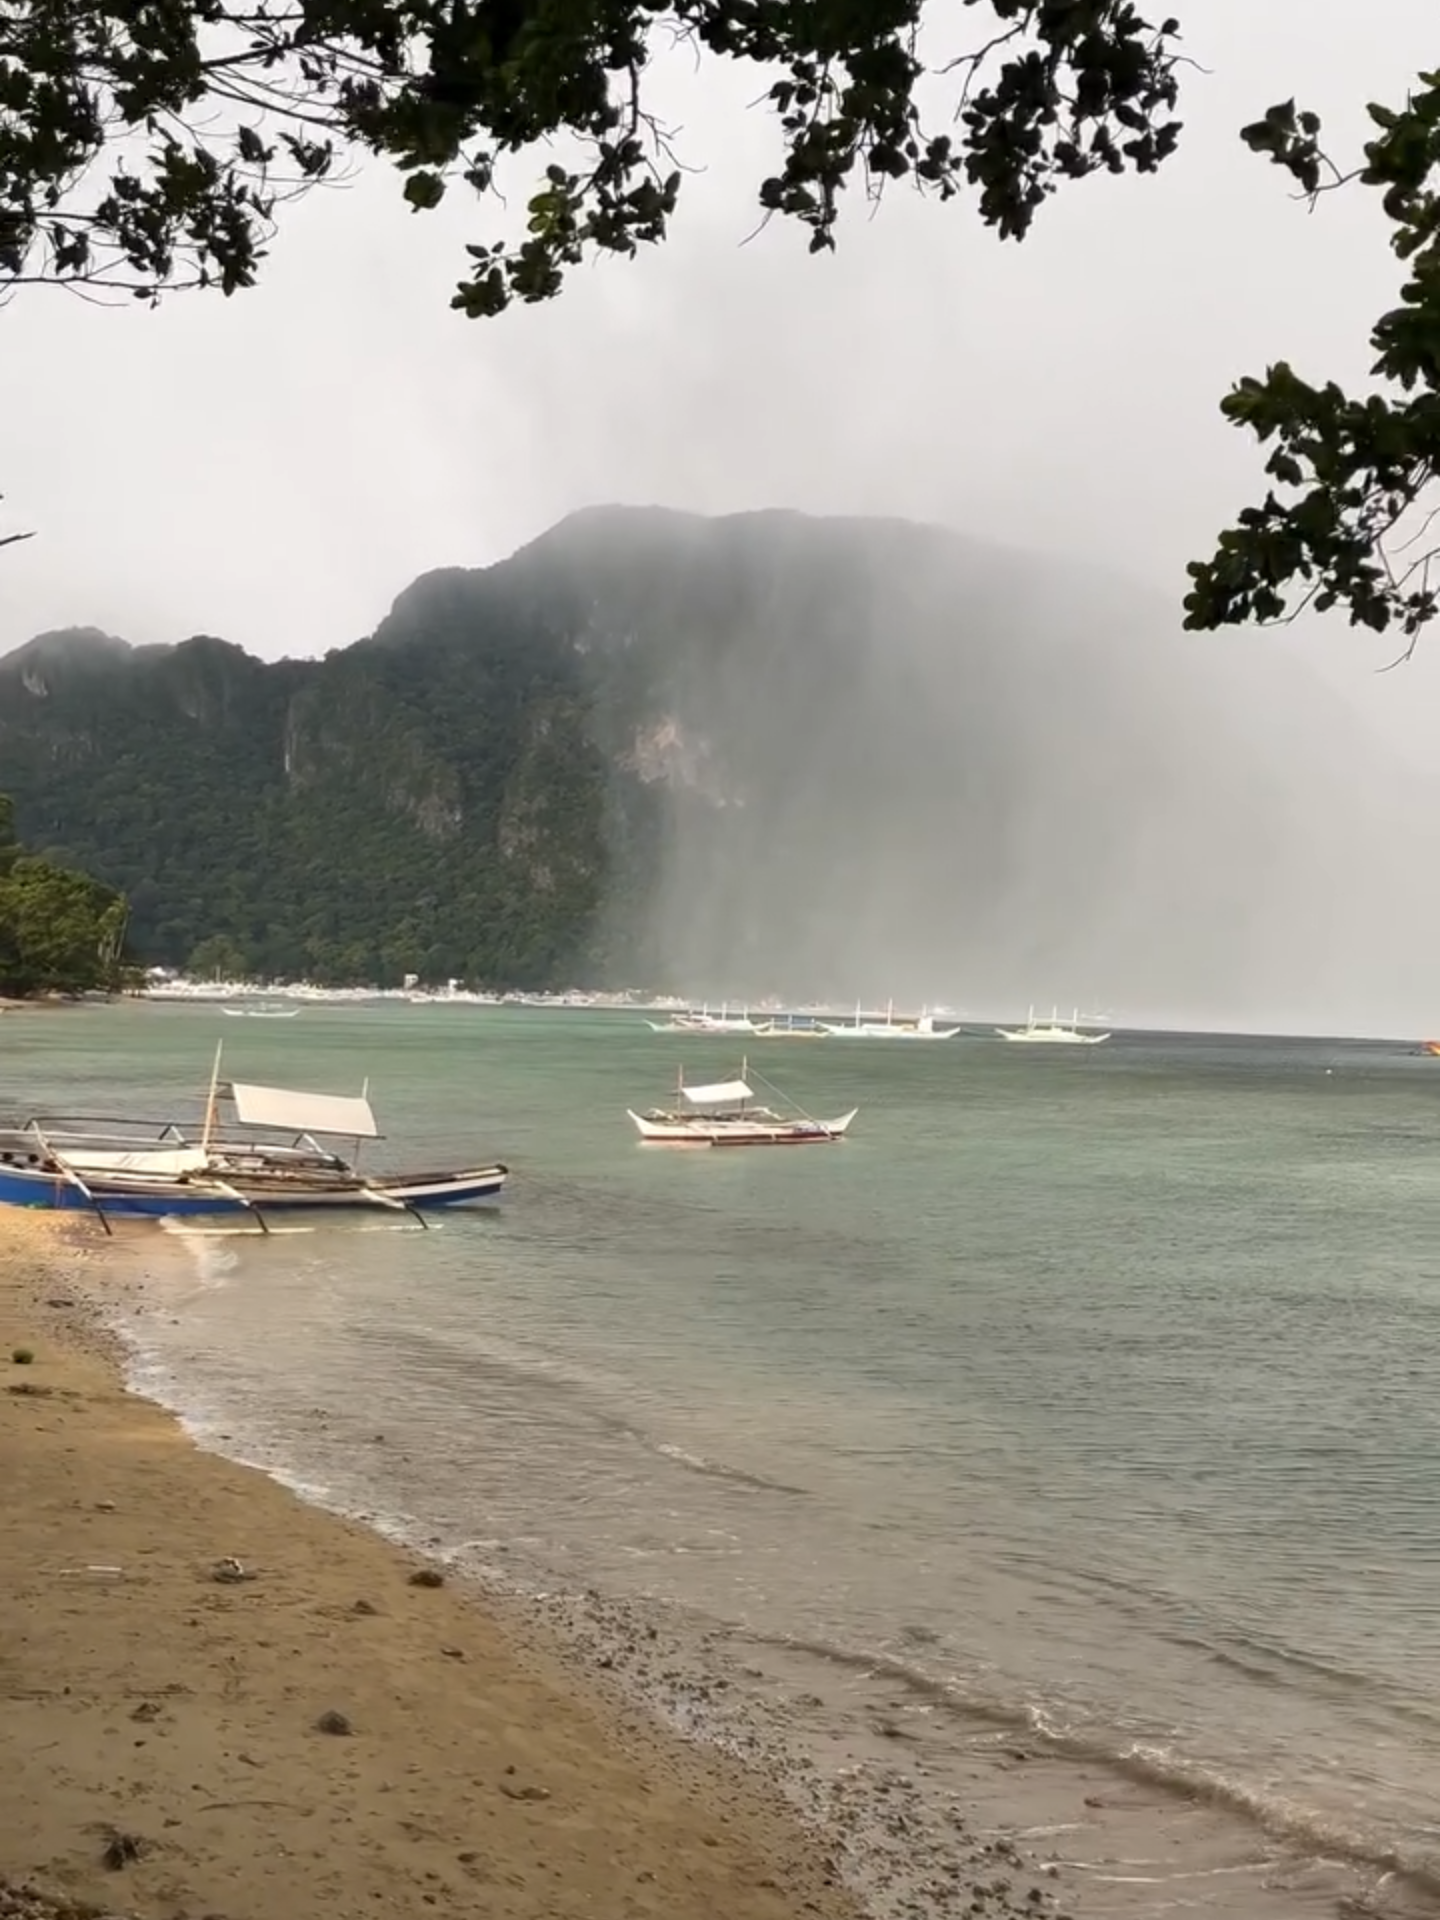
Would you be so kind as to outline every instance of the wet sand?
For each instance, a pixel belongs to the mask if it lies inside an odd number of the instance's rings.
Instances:
[[[72,1265],[124,1256],[72,1251],[48,1219],[0,1213],[0,1475],[4,1504],[0,1605],[0,1915],[64,1912],[67,1902],[165,1920],[333,1920],[333,1916],[473,1914],[528,1920],[717,1920],[854,1920],[818,1843],[733,1762],[695,1750],[585,1691],[542,1646],[521,1645],[475,1594],[412,1583],[423,1564],[363,1529],[310,1508],[265,1476],[198,1451],[166,1412],[126,1391],[107,1341],[88,1323]],[[27,1882],[53,1897],[45,1906],[18,1894]],[[33,1349],[32,1365],[11,1360],[16,1347]]]

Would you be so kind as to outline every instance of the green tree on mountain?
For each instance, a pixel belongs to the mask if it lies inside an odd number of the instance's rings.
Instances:
[[[227,935],[209,935],[197,943],[190,954],[187,964],[187,972],[195,978],[234,981],[248,977],[251,969],[245,953],[237,942]]]

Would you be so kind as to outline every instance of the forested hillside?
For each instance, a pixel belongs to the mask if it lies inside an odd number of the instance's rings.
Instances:
[[[698,993],[1114,1002],[1125,995],[1221,1005],[1360,987],[1375,968],[1421,995],[1430,924],[1409,876],[1433,859],[1433,824],[1346,711],[1265,635],[1181,636],[1174,609],[1099,573],[913,525],[768,513],[720,519],[615,507],[578,514],[494,567],[428,574],[404,591],[372,637],[324,657],[261,661],[215,637],[139,648],[91,631],[45,635],[0,662],[0,787],[14,793],[25,840],[127,892],[139,956],[354,982],[460,977],[496,986],[628,981]],[[273,650],[304,654],[305,634],[278,635]]]
[[[262,663],[220,640],[199,637],[172,648],[131,649],[94,632],[44,636],[0,663],[0,759],[27,837],[104,875],[130,896],[135,950],[156,963],[232,958],[260,972],[362,982],[397,979],[404,971],[541,984],[603,960],[597,917],[605,883],[605,766],[586,738],[579,676],[565,648],[535,623],[488,617],[484,587],[471,606],[425,582],[410,591],[376,641],[317,661]]]

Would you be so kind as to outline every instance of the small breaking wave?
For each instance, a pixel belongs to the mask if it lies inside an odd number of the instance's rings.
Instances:
[[[241,1258],[239,1250],[229,1244],[236,1234],[236,1229],[199,1229],[183,1220],[167,1218],[157,1222],[166,1238],[187,1255],[199,1284],[206,1289],[224,1284],[237,1271]]]
[[[773,1492],[800,1497],[808,1497],[808,1489],[723,1463],[689,1451],[673,1443],[654,1440],[638,1430],[630,1429],[631,1436],[654,1453],[700,1475],[758,1491]]]
[[[943,1678],[886,1652],[843,1646],[818,1638],[751,1632],[744,1637],[753,1645],[809,1657],[838,1669],[891,1681],[927,1705],[1009,1736],[1022,1733],[1056,1758],[1102,1767],[1123,1778],[1159,1790],[1179,1801],[1209,1806],[1238,1816],[1296,1853],[1399,1878],[1428,1899],[1440,1899],[1440,1854],[1394,1843],[1360,1823],[1307,1807],[1294,1797],[1239,1779],[1199,1760],[1186,1758],[1161,1739],[1136,1739],[1095,1725],[1076,1727],[1057,1702],[1016,1701],[949,1677]]]

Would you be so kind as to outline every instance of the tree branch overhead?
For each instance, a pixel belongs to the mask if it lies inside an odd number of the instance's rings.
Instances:
[[[369,157],[395,169],[406,205],[423,214],[459,190],[492,207],[498,167],[519,156],[540,155],[521,238],[480,237],[466,248],[451,306],[476,320],[556,297],[578,265],[663,243],[681,209],[686,162],[651,107],[655,59],[684,42],[698,61],[757,66],[779,139],[779,164],[754,186],[762,218],[796,222],[812,253],[835,248],[846,197],[876,200],[898,181],[945,202],[962,199],[997,237],[1022,242],[1055,192],[1092,174],[1155,173],[1179,144],[1180,21],[1144,15],[1134,0],[960,0],[943,18],[974,24],[973,51],[927,65],[923,30],[942,10],[922,0],[0,0],[0,300],[39,283],[152,302],[173,289],[252,287],[286,203]],[[1338,187],[1374,190],[1405,277],[1397,302],[1372,328],[1372,384],[1360,395],[1305,378],[1283,359],[1237,382],[1221,409],[1264,448],[1268,489],[1191,569],[1184,619],[1193,630],[1293,618],[1306,608],[1340,610],[1356,625],[1413,639],[1440,611],[1440,549],[1415,529],[1431,513],[1440,445],[1440,73],[1424,73],[1401,108],[1370,107],[1375,132],[1355,166],[1325,152],[1319,116],[1282,101],[1242,131],[1248,146],[1284,170],[1311,208]]]

